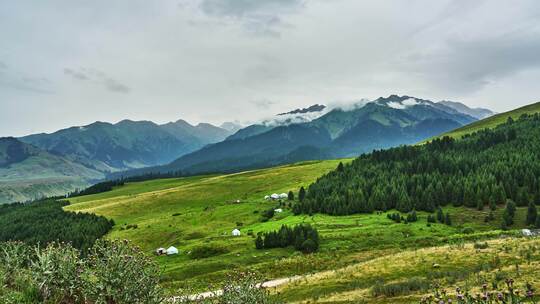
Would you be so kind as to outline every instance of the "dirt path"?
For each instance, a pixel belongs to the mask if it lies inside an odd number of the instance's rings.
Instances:
[[[305,277],[303,276],[294,276],[292,277],[284,278],[266,281],[261,284],[258,284],[257,288],[272,288],[276,287],[296,281],[297,281]],[[209,291],[196,294],[188,296],[188,300],[199,300],[216,297],[222,295],[223,291],[221,290],[217,290],[213,291]],[[180,303],[187,299],[186,297],[177,296],[170,298],[170,303]]]

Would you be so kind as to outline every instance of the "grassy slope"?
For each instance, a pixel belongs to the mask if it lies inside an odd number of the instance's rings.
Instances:
[[[493,282],[504,288],[504,278],[515,278],[518,289],[525,290],[525,283],[529,282],[536,290],[540,285],[540,238],[508,238],[487,241],[488,248],[478,249],[471,244],[456,243],[451,245],[403,251],[393,254],[383,255],[345,268],[319,273],[278,289],[281,298],[291,303],[419,303],[422,296],[431,293],[431,285],[436,283],[446,287],[445,290],[450,294],[455,294],[454,288],[458,286],[465,290],[470,290],[473,294],[479,291],[481,285],[487,283],[491,290]],[[389,297],[373,294],[373,286],[387,286],[401,283],[403,288],[393,288],[397,295]],[[414,287],[418,288],[410,292],[404,291],[406,287]],[[416,278],[417,284],[408,284]],[[440,268],[434,268],[433,264],[438,264]]]
[[[438,224],[426,227],[426,213],[421,213],[419,222],[411,224],[396,224],[386,218],[385,214],[358,215],[335,217],[326,215],[304,216],[293,216],[288,208],[269,222],[263,223],[259,221],[261,212],[277,204],[263,200],[265,194],[286,192],[307,185],[321,175],[336,167],[339,160],[311,162],[227,175],[156,180],[129,184],[109,192],[71,199],[72,205],[67,207],[68,210],[92,212],[114,219],[117,224],[109,238],[130,239],[149,253],[159,247],[176,246],[182,253],[174,257],[156,257],[164,270],[164,283],[173,292],[176,287],[188,286],[205,289],[208,283],[219,283],[226,279],[226,273],[234,269],[255,269],[267,278],[275,278],[339,268],[372,259],[381,255],[395,253],[403,249],[441,245],[456,239],[479,237],[499,226],[499,222],[483,223],[487,211],[482,211],[447,208],[454,218],[454,227]],[[311,223],[319,229],[322,239],[321,249],[318,254],[306,256],[296,253],[291,249],[277,249],[262,251],[254,249],[253,238],[247,235],[248,230],[255,232],[276,229],[283,224],[295,224],[303,222]],[[229,252],[219,256],[196,260],[191,259],[185,254],[200,244],[227,248]],[[241,222],[242,237],[232,238],[230,232]],[[472,227],[478,235],[462,235],[463,227]],[[517,224],[524,222],[525,210],[520,209],[516,219]],[[138,225],[138,229],[124,229],[127,224]],[[497,218],[500,218],[501,210],[497,210]]]
[[[450,136],[456,138],[460,138],[464,135],[487,128],[493,128],[502,123],[507,121],[508,117],[512,117],[513,119],[517,119],[523,114],[532,114],[540,112],[540,101],[511,111],[495,115],[491,117],[475,122],[452,131],[446,133],[439,136]]]

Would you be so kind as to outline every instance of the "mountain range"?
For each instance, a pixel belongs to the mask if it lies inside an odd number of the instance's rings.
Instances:
[[[0,202],[21,201],[51,195],[61,195],[106,178],[112,179],[151,173],[180,172],[187,175],[220,172],[230,172],[313,159],[324,159],[354,156],[377,149],[418,142],[439,134],[461,127],[493,113],[485,109],[472,109],[460,103],[443,101],[437,102],[406,96],[391,95],[385,98],[381,97],[370,102],[362,102],[352,107],[331,109],[319,104],[282,113],[258,123],[243,127],[236,123],[225,123],[218,127],[205,123],[192,125],[183,120],[159,125],[150,121],[138,121],[124,120],[115,124],[100,122],[65,129],[49,134],[42,133],[17,138],[2,138],[0,142]]]
[[[373,150],[417,142],[476,121],[477,117],[472,116],[462,111],[467,106],[457,107],[453,104],[437,103],[427,100],[406,96],[392,95],[386,98],[382,97],[370,102],[348,109],[336,108],[328,111],[325,107],[315,106],[311,110],[303,109],[281,114],[278,118],[249,126],[230,136],[224,141],[206,146],[194,152],[184,155],[167,165],[147,168],[114,174],[110,178],[117,178],[152,173],[181,172],[188,175],[217,172],[232,172],[305,160],[350,157]],[[281,118],[290,115],[294,117]]]
[[[44,196],[65,194],[78,188],[84,188],[113,172],[166,164],[185,154],[192,152],[208,144],[221,141],[233,133],[229,130],[202,122],[194,126],[182,120],[159,125],[149,121],[138,121],[124,120],[115,124],[103,122],[97,122],[84,126],[71,127],[50,134],[42,133],[17,138],[1,138],[2,148],[0,164],[0,202],[34,199]]]

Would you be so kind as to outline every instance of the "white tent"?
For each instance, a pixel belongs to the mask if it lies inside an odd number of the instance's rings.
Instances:
[[[533,234],[531,230],[527,229],[522,229],[522,235],[525,236],[532,236]]]
[[[172,246],[170,247],[166,250],[167,255],[174,255],[179,253],[178,249],[176,247]]]
[[[274,210],[275,213],[280,213],[284,211],[280,208]]]
[[[166,249],[164,248],[159,248],[156,250],[156,254],[159,255],[161,255],[166,253]]]
[[[288,195],[286,193],[282,193],[278,196],[282,199],[288,198]]]
[[[235,236],[240,236],[241,234],[240,230],[236,229],[235,228],[232,232],[232,235]]]
[[[275,193],[270,196],[270,197],[275,200],[280,198],[281,197],[277,194]]]

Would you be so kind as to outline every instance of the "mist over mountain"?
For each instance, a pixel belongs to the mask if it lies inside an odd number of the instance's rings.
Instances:
[[[457,111],[458,112],[463,113],[469,115],[478,119],[483,119],[492,116],[496,113],[488,109],[482,108],[471,108],[462,103],[458,102],[448,101],[441,101],[437,103],[451,108]]]

